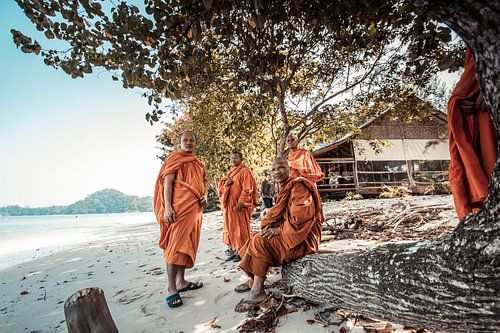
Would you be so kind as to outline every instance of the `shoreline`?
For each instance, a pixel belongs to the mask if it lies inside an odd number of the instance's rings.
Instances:
[[[75,292],[86,287],[99,287],[103,289],[110,312],[120,332],[234,332],[248,314],[234,312],[234,305],[247,294],[234,293],[233,288],[247,279],[244,273],[232,262],[224,262],[226,248],[222,241],[222,215],[219,211],[204,214],[199,248],[195,266],[185,272],[188,281],[202,281],[205,285],[200,289],[182,294],[184,305],[176,309],[169,309],[165,304],[167,279],[161,250],[158,246],[158,226],[156,222],[124,229],[92,241],[79,244],[60,252],[8,268],[0,271],[0,333],[21,332],[67,332],[64,314],[64,302]],[[316,310],[300,310],[280,318],[276,332],[338,332],[339,326],[331,325],[325,328],[313,323]],[[321,244],[320,248],[338,251],[348,248],[365,249],[380,244],[375,241],[346,239]],[[344,210],[347,206],[380,205],[376,200],[345,203],[335,202],[324,203],[325,214]],[[348,332],[357,333],[365,332],[362,326],[347,322],[341,325],[348,328]],[[397,325],[393,325],[397,332],[410,332]],[[280,278],[279,273],[269,277],[270,282]],[[253,221],[251,229],[256,229],[260,223]],[[432,200],[451,200],[448,198],[433,198]],[[419,197],[415,202],[428,199]],[[383,326],[386,322],[378,322]]]
[[[77,221],[70,216],[64,215],[53,215],[48,218],[44,215],[27,217],[23,216],[3,221],[10,224],[11,230],[7,225],[7,232],[0,236],[0,241],[3,245],[0,249],[0,271],[20,264],[25,263],[67,250],[86,243],[100,240],[114,234],[121,226],[128,227],[155,224],[153,213],[118,213],[114,214],[88,214]],[[26,227],[30,223],[40,223],[34,227]],[[83,222],[77,225],[73,222]],[[0,228],[5,227],[1,223]]]

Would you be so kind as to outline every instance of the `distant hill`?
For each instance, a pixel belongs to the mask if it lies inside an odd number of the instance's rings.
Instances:
[[[136,212],[151,212],[153,208],[152,204],[154,198],[150,197],[142,197],[127,195],[114,189],[106,189],[91,194],[84,199],[76,202],[67,206],[55,206],[34,208],[26,207],[21,207],[17,205],[8,206],[4,207],[0,207],[0,215],[8,216],[43,215],[70,214],[90,214],[113,213]]]

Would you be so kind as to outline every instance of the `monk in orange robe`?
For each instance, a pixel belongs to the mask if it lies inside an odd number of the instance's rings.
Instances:
[[[237,287],[235,291],[242,291],[251,284],[250,292],[247,298],[240,301],[235,307],[235,311],[244,312],[254,308],[265,301],[268,297],[264,289],[264,283],[268,270],[272,266],[278,266],[304,256],[318,252],[319,243],[324,219],[321,199],[314,183],[302,177],[290,178],[290,169],[286,158],[276,158],[272,167],[274,177],[280,184],[280,192],[275,206],[270,209],[267,216],[262,220],[261,231],[253,234],[249,240],[240,251],[242,259],[239,266],[246,272],[254,283],[245,283]]]
[[[288,159],[289,164],[291,171],[291,177],[303,177],[315,183],[319,182],[325,178],[324,174],[311,153],[307,149],[298,148],[299,141],[296,135],[290,133],[287,138],[287,143],[289,148]]]
[[[226,176],[221,179],[218,184],[218,193],[222,207],[224,220],[223,231],[223,242],[230,247],[230,254],[227,260],[232,260],[236,262],[241,259],[237,251],[246,243],[250,236],[250,221],[254,206],[257,204],[257,186],[251,170],[247,166],[242,163],[243,160],[241,152],[234,152],[232,155],[232,161],[233,167]]]
[[[184,276],[186,268],[193,268],[199,243],[202,218],[202,208],[207,203],[206,180],[206,173],[203,165],[193,153],[196,146],[196,139],[194,133],[186,132],[181,135],[181,150],[170,154],[166,159],[160,170],[156,183],[154,195],[154,210],[160,229],[159,245],[163,252],[163,256],[167,265],[168,283],[168,296],[166,300],[169,307],[177,307],[182,305],[182,300],[179,293],[197,289],[202,287],[202,283],[195,283],[186,281]]]
[[[456,86],[448,103],[448,129],[450,154],[449,181],[459,219],[463,219],[480,208],[488,194],[488,185],[497,157],[498,136],[482,98],[479,85],[476,79],[474,60],[471,52],[467,49],[466,56],[466,62],[463,74]]]

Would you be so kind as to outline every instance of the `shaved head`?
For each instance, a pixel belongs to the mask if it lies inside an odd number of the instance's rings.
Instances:
[[[272,170],[273,176],[276,181],[280,183],[284,183],[288,180],[290,173],[290,169],[287,158],[281,157],[276,157],[272,165]]]
[[[233,167],[237,167],[237,166],[241,165],[243,159],[242,157],[242,153],[238,151],[236,151],[232,153],[232,161]]]
[[[287,143],[289,148],[292,149],[297,149],[299,141],[297,135],[290,133],[287,137]]]
[[[182,141],[183,136],[188,135],[188,134],[193,136],[196,141],[196,136],[194,132],[188,130],[183,132],[180,135],[179,139]]]
[[[282,156],[279,156],[275,158],[273,162],[273,164],[277,162],[283,163],[287,165],[288,165],[288,159]]]
[[[180,138],[181,150],[185,151],[186,152],[193,152],[196,147],[196,138],[194,133],[190,131],[186,131],[181,134]]]

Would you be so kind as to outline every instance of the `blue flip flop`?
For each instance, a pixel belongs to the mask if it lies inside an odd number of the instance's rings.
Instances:
[[[167,303],[170,308],[174,308],[179,307],[183,305],[183,302],[179,294],[180,293],[176,293],[167,297],[166,300]]]
[[[204,286],[202,282],[197,283],[189,282],[187,286],[183,288],[179,289],[178,290],[179,293],[198,289]]]

